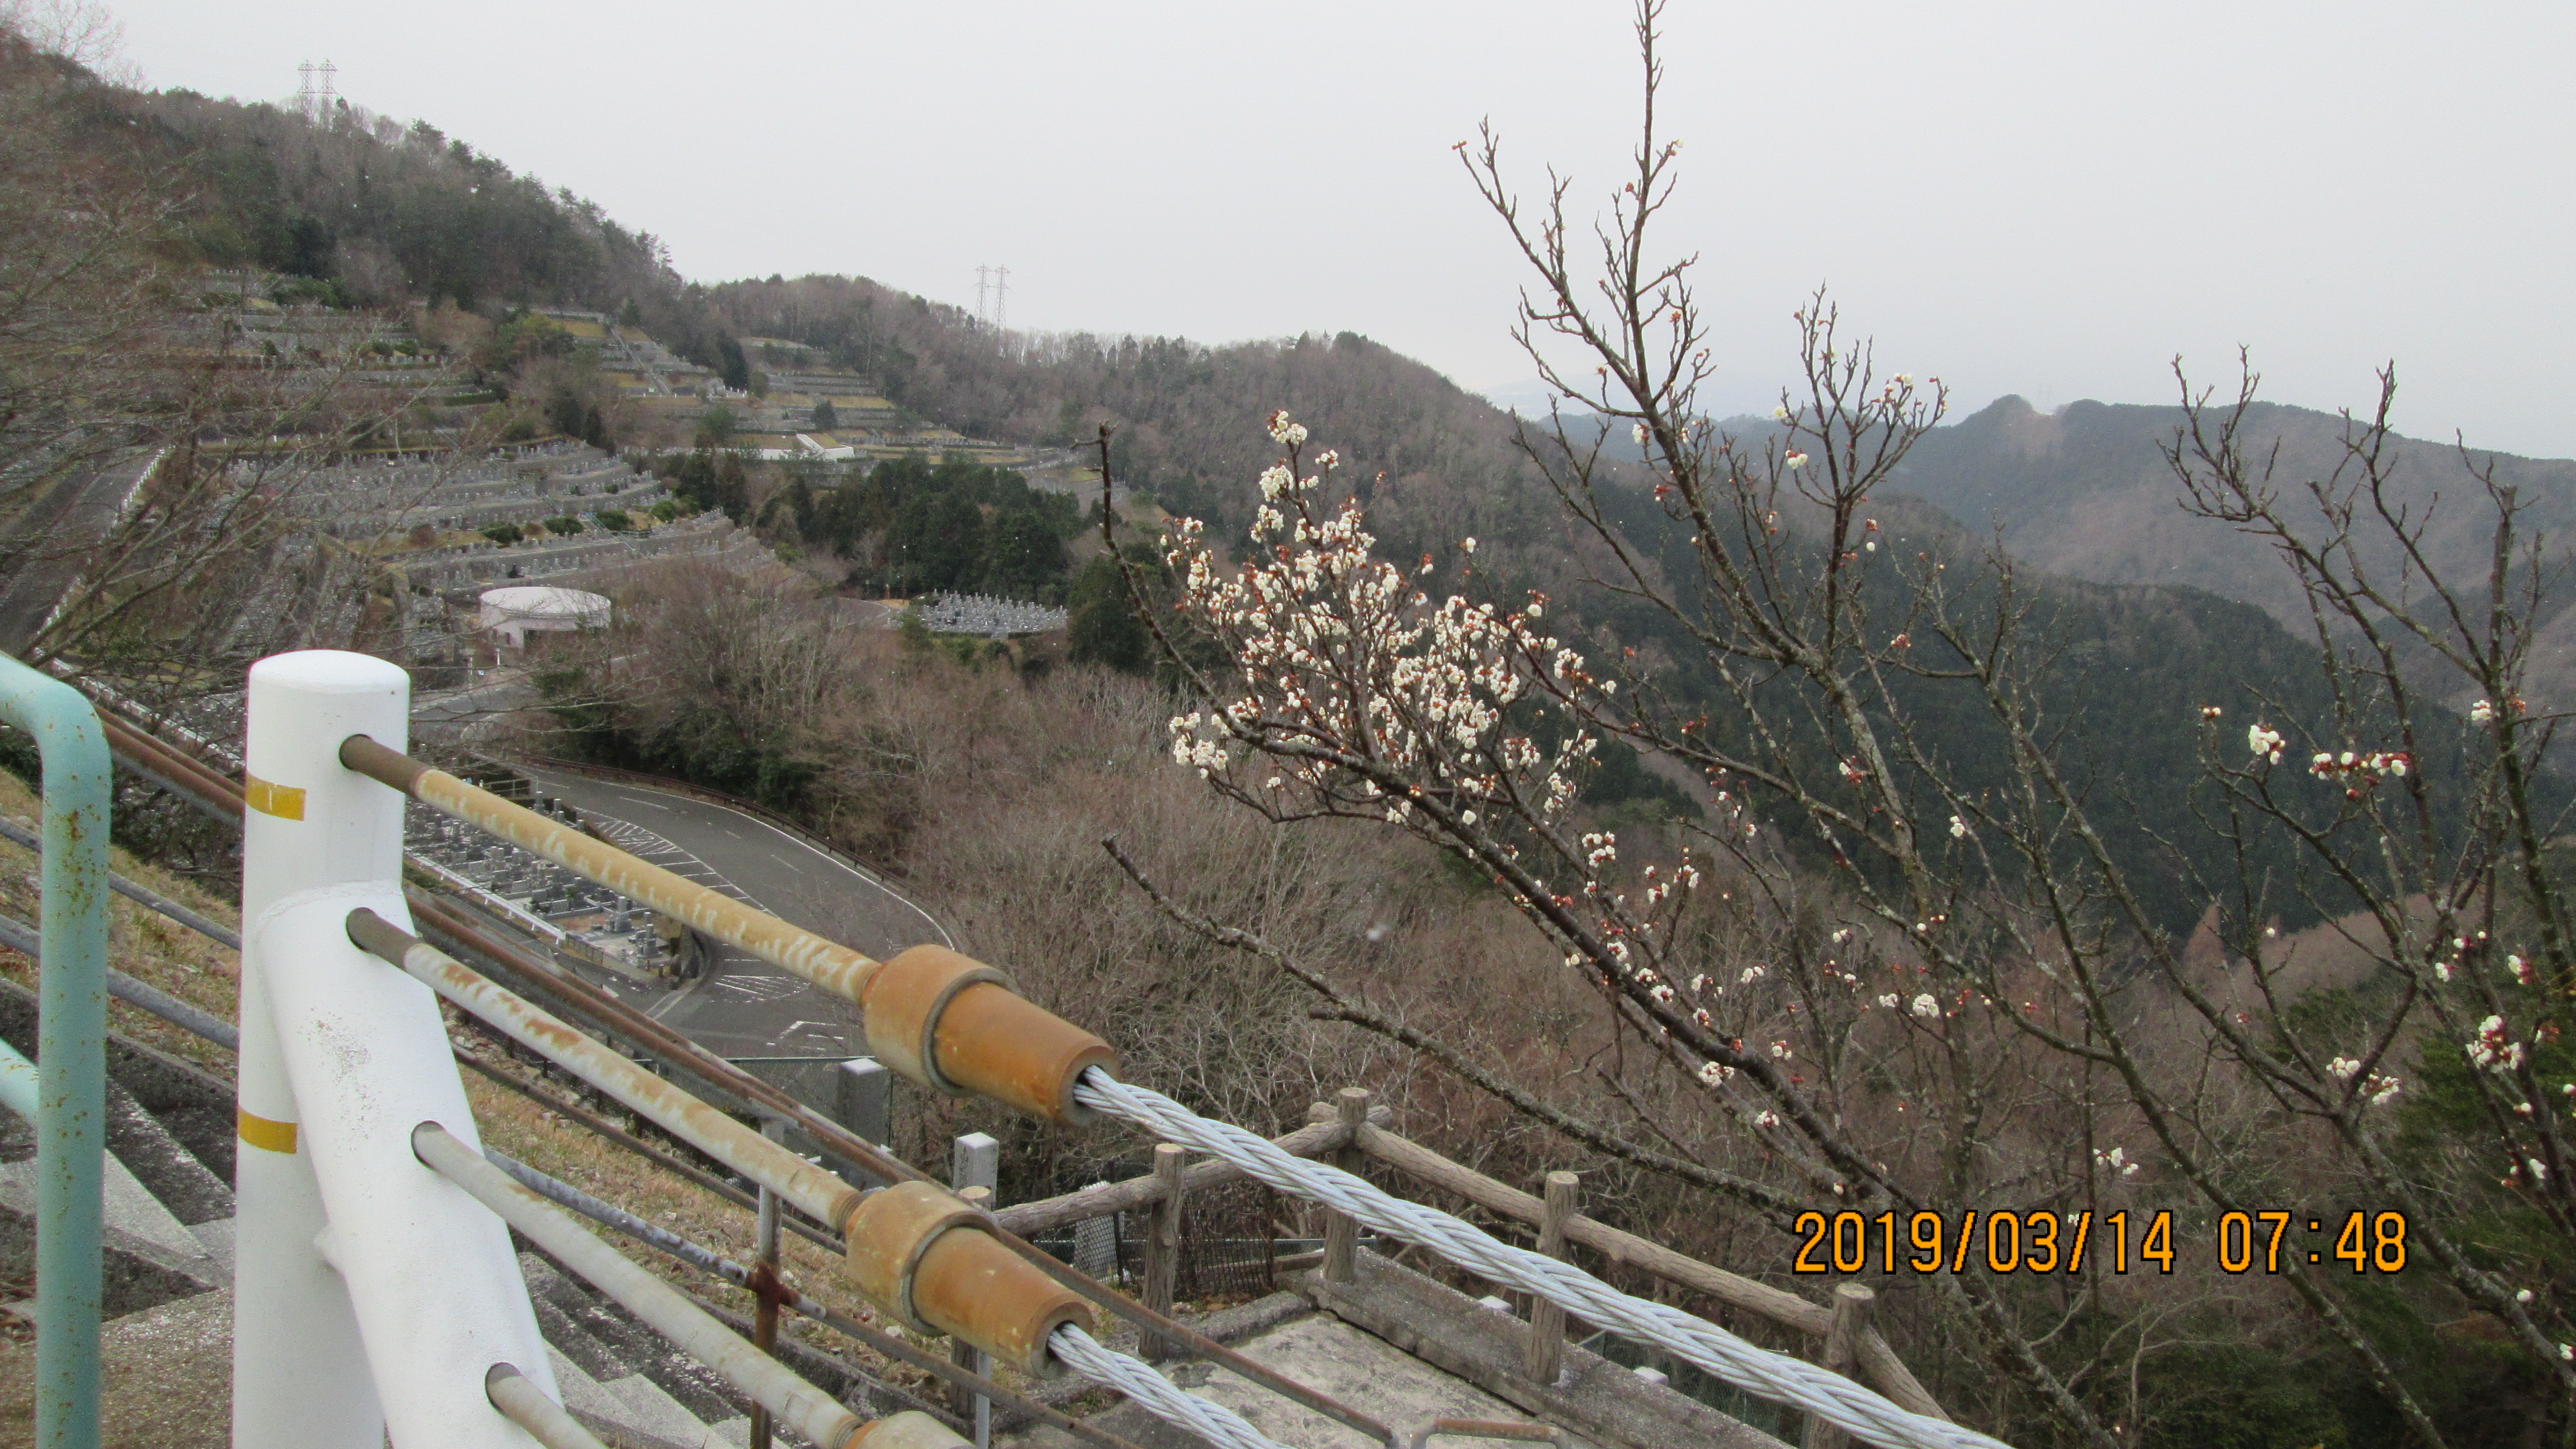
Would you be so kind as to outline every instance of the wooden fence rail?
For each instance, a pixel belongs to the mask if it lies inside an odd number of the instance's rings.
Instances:
[[[1582,1214],[1573,1212],[1562,1219],[1563,1240],[1593,1248],[1605,1257],[1829,1344],[1839,1321],[1859,1376],[1903,1409],[1948,1421],[1950,1417],[1879,1333],[1845,1303],[1843,1312],[1685,1255]],[[1544,1230],[1550,1221],[1546,1201],[1465,1167],[1387,1129],[1392,1113],[1382,1104],[1367,1106],[1365,1120],[1355,1128],[1344,1119],[1354,1102],[1346,1097],[1342,1103],[1310,1105],[1308,1126],[1274,1140],[1294,1157],[1322,1158],[1353,1150],[1499,1214]],[[1149,1209],[1167,1196],[1166,1176],[1154,1175],[1005,1208],[995,1215],[1002,1227],[1026,1237],[1116,1213]],[[1244,1178],[1238,1169],[1209,1158],[1170,1174],[1185,1194]]]

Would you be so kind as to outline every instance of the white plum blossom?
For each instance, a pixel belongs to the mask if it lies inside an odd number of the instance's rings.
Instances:
[[[2481,1023],[2477,1038],[2466,1044],[2466,1053],[2472,1065],[2489,1072],[2499,1074],[2519,1068],[2526,1058],[2526,1046],[2522,1043],[2512,1040],[2502,1016],[2491,1014]]]
[[[2123,1148],[2115,1146],[2106,1150],[2097,1148],[2094,1153],[2094,1159],[2097,1166],[2125,1177],[2134,1175],[2139,1169],[2140,1164],[2127,1160]]]
[[[1894,1009],[1899,1005],[1899,996],[1894,993],[1881,994],[1877,999],[1877,1003],[1881,1008]]]
[[[2246,741],[2252,754],[2268,763],[2277,764],[2281,758],[2286,742],[2284,736],[2263,723],[2259,722],[2248,728]]]
[[[1954,813],[1950,818],[1949,833],[1955,839],[1966,839],[1971,833],[1970,828],[1964,818]]]
[[[1808,460],[1808,455],[1802,451],[1792,449],[1785,453],[1783,461],[1786,467],[1791,470],[1803,469]]]
[[[2317,778],[2344,783],[2348,797],[2356,799],[2386,778],[2404,778],[2411,765],[2411,757],[2404,752],[2378,751],[2363,753],[2347,750],[2340,753],[2319,752],[2312,758],[2310,773]]]
[[[1928,992],[1916,996],[1908,1006],[1915,1016],[1928,1019],[1940,1017],[1941,1008],[1937,998]]]
[[[1702,1083],[1711,1087],[1721,1086],[1735,1075],[1735,1069],[1718,1062],[1711,1061],[1703,1063],[1696,1074]]]
[[[2472,704],[2469,711],[2469,718],[2473,723],[2482,724],[2492,723],[2496,714],[2494,706],[2488,699],[2480,698]]]
[[[2360,1070],[2361,1064],[2358,1060],[2341,1056],[2337,1056],[2329,1062],[2326,1068],[2329,1074],[2340,1080],[2348,1081]]]
[[[1291,447],[1301,446],[1306,440],[1309,433],[1303,425],[1292,422],[1286,410],[1282,409],[1273,413],[1268,422],[1268,434],[1274,442]]]

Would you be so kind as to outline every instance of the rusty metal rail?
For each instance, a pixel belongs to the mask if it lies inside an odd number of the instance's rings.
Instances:
[[[1494,1421],[1451,1418],[1439,1418],[1431,1421],[1415,1433],[1410,1442],[1410,1449],[1426,1449],[1429,1440],[1436,1435],[1551,1444],[1563,1449],[1571,1442],[1564,1430],[1553,1426],[1511,1421]]]
[[[496,836],[719,939],[748,950],[804,981],[851,1001],[861,1002],[881,963],[868,956],[734,900],[362,736],[351,736],[338,749],[341,763],[424,804]]]
[[[447,1178],[563,1264],[723,1377],[737,1389],[823,1449],[845,1449],[869,1442],[883,1449],[953,1449],[966,1443],[938,1422],[916,1411],[873,1422],[862,1419],[689,1303],[683,1295],[582,1228],[570,1215],[524,1188],[434,1122],[424,1122],[412,1132],[413,1149],[423,1164]]]
[[[884,963],[718,893],[360,735],[350,735],[338,747],[342,765],[767,961],[862,1008],[862,1026],[878,1060],[916,1083],[950,1095],[978,1094],[1066,1126],[1085,1123],[1090,1113],[1076,1100],[1075,1085],[1092,1066],[1115,1070],[1116,1055],[1102,1039],[1027,1001],[1005,974],[943,947],[921,944]]]
[[[348,916],[349,938],[363,949],[398,966],[459,1007],[584,1080],[736,1172],[772,1190],[817,1221],[841,1230],[858,1208],[859,1191],[767,1139],[729,1115],[635,1065],[632,1061],[369,911],[359,909]]]

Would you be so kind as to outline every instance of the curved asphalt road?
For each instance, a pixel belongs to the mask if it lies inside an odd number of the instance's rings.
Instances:
[[[919,943],[955,944],[937,920],[882,882],[752,815],[675,793],[528,766],[517,766],[542,793],[567,802],[604,829],[620,821],[661,838],[690,858],[654,862],[880,959]],[[611,987],[617,995],[714,1051],[733,1058],[855,1056],[866,1051],[855,1008],[733,947],[718,945],[705,975],[673,992],[621,981]]]

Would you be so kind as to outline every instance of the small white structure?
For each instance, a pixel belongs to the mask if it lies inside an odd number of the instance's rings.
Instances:
[[[543,586],[515,586],[490,590],[479,595],[479,627],[498,643],[514,650],[526,647],[527,635],[607,627],[611,619],[612,603],[605,596],[567,588]]]

